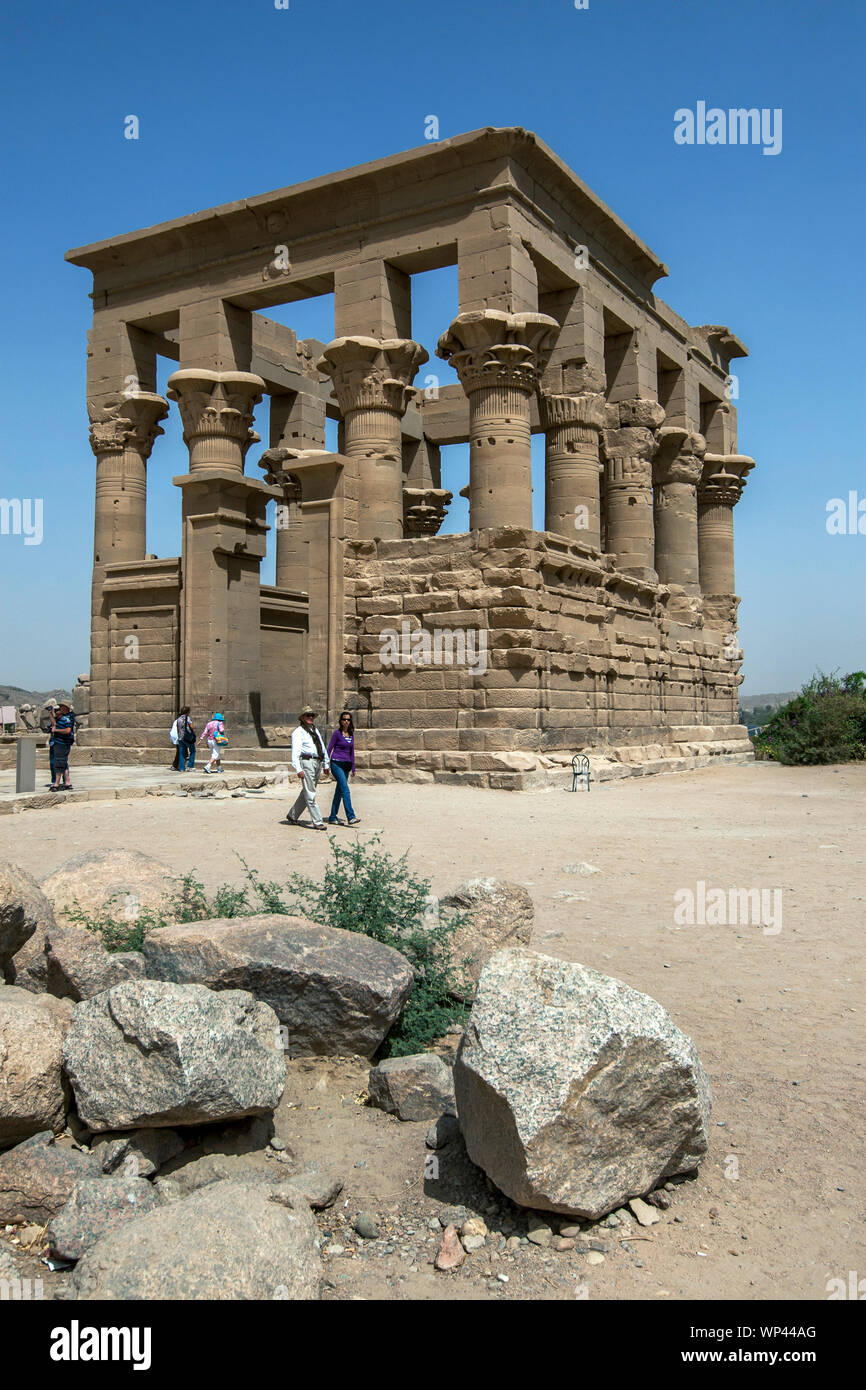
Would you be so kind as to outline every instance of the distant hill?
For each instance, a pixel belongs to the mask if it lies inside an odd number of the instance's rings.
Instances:
[[[0,684],[0,704],[20,706],[29,703],[40,707],[49,697],[59,701],[62,697],[71,701],[71,690],[58,688],[42,692],[26,690],[15,686]]]
[[[763,694],[747,696],[739,695],[739,705],[742,710],[750,713],[757,709],[776,709],[792,700],[799,692],[791,692],[772,694]]]

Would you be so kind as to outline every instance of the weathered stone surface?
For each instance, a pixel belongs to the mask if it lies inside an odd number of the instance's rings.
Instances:
[[[259,1154],[268,1147],[274,1132],[274,1116],[270,1112],[265,1115],[230,1121],[224,1124],[206,1128],[202,1133],[200,1142],[203,1153],[227,1154]],[[288,1155],[293,1156],[290,1149]]]
[[[285,1183],[294,1173],[291,1165],[267,1160],[264,1154],[234,1154],[212,1153],[193,1158],[181,1164],[171,1165],[171,1169],[155,1179],[155,1187],[162,1201],[167,1202],[181,1200],[201,1188],[220,1181],[253,1181],[269,1183]]]
[[[13,957],[6,967],[5,975],[8,982],[33,993],[44,993],[47,988],[47,968],[46,949],[48,936],[46,927],[40,926]]]
[[[495,954],[482,972],[475,1004],[455,1064],[455,1087],[461,1127],[468,1153],[502,1191],[523,1206],[597,1218],[652,1188],[661,1178],[695,1168],[707,1149],[710,1102],[709,1083],[695,1048],[657,1001],[595,971],[520,948]]]
[[[19,1271],[12,1258],[6,1251],[0,1249],[0,1281],[11,1281],[19,1279]],[[0,1298],[4,1298],[4,1294],[0,1290]]]
[[[143,1178],[101,1177],[78,1182],[64,1207],[52,1220],[47,1231],[52,1253],[65,1260],[76,1261],[110,1229],[154,1209],[160,1201],[152,1185]]]
[[[484,964],[498,950],[519,944],[528,944],[531,938],[534,916],[534,906],[528,890],[520,885],[495,878],[477,878],[461,884],[454,893],[440,899],[441,908],[455,909],[469,916],[466,925],[456,930],[450,942],[449,953],[454,967],[476,985]],[[474,991],[470,990],[467,997],[471,998]]]
[[[651,1206],[640,1198],[633,1198],[627,1203],[640,1225],[645,1227],[657,1223],[660,1219],[658,1212]]]
[[[109,953],[92,933],[81,928],[56,926],[46,934],[46,989],[49,994],[61,998],[68,998],[76,1002],[89,998],[118,983],[130,978],[130,973],[114,954]]]
[[[140,908],[157,909],[174,886],[172,870],[157,860],[135,850],[114,848],[81,852],[70,858],[41,881],[40,888],[50,902],[58,925],[80,925],[67,916],[76,901],[83,912],[92,917],[107,910],[117,917],[133,920]]]
[[[308,1168],[288,1178],[288,1185],[302,1196],[311,1208],[319,1210],[332,1206],[343,1188],[343,1181],[333,1173],[321,1172],[314,1168]]]
[[[128,978],[145,978],[146,974],[144,955],[138,951],[113,952],[113,959],[126,969]]]
[[[351,1223],[354,1231],[364,1240],[375,1240],[379,1238],[380,1232],[378,1224],[374,1216],[368,1212],[363,1211],[357,1213]]]
[[[461,1243],[454,1225],[449,1224],[444,1230],[441,1242],[434,1261],[435,1268],[442,1271],[449,1272],[458,1268],[464,1263],[466,1253]]]
[[[217,990],[243,988],[270,1006],[287,1031],[286,1047],[291,1056],[373,1054],[399,1015],[411,991],[414,978],[412,967],[401,954],[362,934],[322,927],[299,917],[265,914],[243,919],[221,919],[162,928],[151,933],[143,943],[149,978],[196,982]]]
[[[79,1262],[71,1279],[72,1295],[82,1300],[232,1300],[315,1299],[320,1298],[322,1271],[316,1243],[316,1225],[301,1196],[254,1181],[221,1181],[109,1231]]]
[[[125,1177],[151,1177],[167,1162],[181,1153],[185,1147],[184,1140],[173,1129],[140,1129],[121,1134],[105,1133],[95,1136],[92,1149],[100,1162],[103,1173],[109,1174],[122,1171]]]
[[[181,985],[145,980],[124,982],[79,1005],[64,1045],[64,1065],[74,1090],[80,1118],[95,1131],[197,1124],[264,1114],[276,1108],[285,1085],[285,1064],[279,1045],[277,1021],[272,1011],[244,991],[230,990],[218,995],[198,985]]]
[[[87,1178],[100,1176],[100,1168],[93,1156],[63,1144],[56,1144],[52,1131],[43,1131],[0,1155],[0,1222],[7,1223],[37,1222],[43,1225],[64,1206],[77,1182]]]
[[[12,959],[36,932],[54,925],[54,918],[51,905],[35,880],[17,865],[6,862],[0,864],[0,973],[6,973]]]
[[[64,1125],[65,1099],[62,1078],[62,1043],[68,1022],[40,996],[17,987],[1,986],[0,991],[0,1149],[16,1144],[43,1130],[61,1131]]]
[[[439,1150],[458,1137],[460,1132],[459,1123],[455,1115],[445,1113],[440,1116],[430,1127],[425,1138],[426,1147],[433,1150]]]
[[[406,1121],[430,1120],[439,1117],[445,1112],[455,1113],[453,1071],[438,1054],[425,1053],[385,1059],[370,1070],[368,1085],[370,1100],[373,1105]]]
[[[178,1166],[157,1178],[155,1186],[162,1201],[176,1201],[211,1183],[226,1180],[256,1181],[290,1187],[313,1209],[323,1209],[331,1206],[343,1188],[343,1181],[333,1173],[321,1172],[313,1166],[296,1173],[292,1158],[283,1156],[276,1162],[260,1152],[240,1155],[206,1154]]]

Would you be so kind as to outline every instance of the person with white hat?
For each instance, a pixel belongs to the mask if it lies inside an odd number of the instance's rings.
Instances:
[[[329,771],[329,760],[322,737],[315,724],[315,710],[309,705],[300,710],[298,727],[292,733],[291,756],[292,766],[301,784],[300,794],[285,818],[289,824],[297,825],[305,809],[309,810],[314,829],[326,830],[326,826],[316,799],[317,784],[321,775],[327,776]]]

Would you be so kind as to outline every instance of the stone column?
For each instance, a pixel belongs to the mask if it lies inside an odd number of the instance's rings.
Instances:
[[[735,592],[734,560],[733,509],[743,492],[748,474],[755,466],[754,460],[746,456],[706,454],[698,492],[698,527],[700,584],[703,594],[733,596]]]
[[[706,441],[701,435],[676,426],[664,426],[658,432],[659,449],[654,461],[654,482],[655,566],[660,582],[667,585],[678,585],[692,593],[700,593],[699,574],[697,505],[697,485],[701,477]]]
[[[545,484],[545,529],[572,540],[576,540],[600,550],[601,543],[600,474],[603,466],[599,456],[600,434],[605,422],[605,403],[603,394],[593,392],[577,395],[550,394],[539,392],[540,417],[546,433]]]
[[[656,433],[664,418],[664,409],[656,402],[644,398],[607,405],[607,427],[604,433],[605,476],[606,550],[616,555],[618,569],[652,583],[658,581],[654,565],[654,546],[652,462],[658,447]]]
[[[265,481],[281,493],[278,500],[275,526],[276,532],[276,587],[303,592],[308,592],[307,545],[301,511],[301,489],[291,472],[293,463],[306,456],[325,451],[304,451],[278,445],[266,451],[259,460],[259,467],[265,472]]]
[[[111,563],[144,560],[146,553],[146,464],[156,437],[164,433],[158,422],[168,414],[168,403],[156,393],[138,392],[108,400],[98,405],[89,402],[90,442],[97,460],[94,541],[94,564],[99,567]]]
[[[288,481],[282,488],[282,500],[277,503],[275,573],[275,583],[277,587],[300,591],[307,591],[306,562],[306,546],[300,509],[300,488]]]
[[[291,475],[291,461],[310,452],[320,453],[325,451],[326,404],[323,398],[304,392],[270,394],[270,448],[259,458],[258,465],[264,472],[267,483],[281,490],[281,497],[277,504],[275,525],[276,539],[275,555],[276,587],[294,591],[306,591],[308,586],[307,563],[307,549],[300,509],[300,488]]]
[[[360,336],[338,338],[329,344],[318,364],[318,371],[331,376],[343,421],[341,452],[355,461],[358,480],[358,536],[362,539],[400,539],[403,535],[403,512],[402,417],[415,392],[411,384],[419,367],[429,359],[425,349],[410,339],[386,339]]]
[[[470,404],[470,530],[499,527],[532,528],[532,500],[530,406],[548,355],[559,327],[555,319],[536,313],[511,314],[501,310],[481,310],[460,314],[439,341],[436,354],[455,367]]]
[[[107,564],[143,561],[146,557],[146,466],[154,441],[163,432],[158,423],[168,412],[167,402],[154,392],[134,391],[102,394],[89,398],[90,442],[96,458],[96,483],[93,567],[91,597],[91,652],[90,659],[92,724],[97,728],[109,724],[109,680],[110,674],[109,623],[104,590]]]
[[[265,552],[267,502],[278,494],[278,490],[243,474],[246,449],[259,438],[252,430],[253,408],[264,390],[264,381],[247,372],[182,369],[169,378],[168,394],[179,406],[190,457],[190,472],[173,480],[183,493],[182,611],[181,620],[181,695],[202,719],[220,707],[235,728],[238,742],[254,742],[260,735],[260,632],[261,628],[260,565]]]

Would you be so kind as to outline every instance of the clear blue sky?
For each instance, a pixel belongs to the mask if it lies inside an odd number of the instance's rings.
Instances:
[[[759,463],[735,515],[746,693],[794,689],[816,669],[866,667],[863,614],[865,535],[827,535],[826,503],[854,491],[865,500],[863,378],[864,8],[858,0],[726,0],[594,0],[580,12],[570,0],[375,0],[294,0],[282,11],[270,0],[153,0],[141,6],[106,0],[34,7],[19,0],[5,7],[0,101],[4,109],[3,437],[0,452],[0,497],[44,498],[44,540],[27,547],[22,536],[0,535],[0,680],[38,689],[67,684],[87,668],[94,461],[87,442],[84,383],[90,273],[63,263],[65,249],[423,144],[425,117],[437,114],[442,138],[486,125],[523,125],[541,136],[671,268],[657,292],[690,322],[724,322],[747,343],[752,356],[738,363],[740,448]],[[720,107],[783,108],[783,147],[775,157],[751,146],[679,146],[673,141],[674,111],[701,102]],[[150,466],[148,550],[164,556],[180,551],[180,498],[169,479],[185,468],[175,410],[167,438],[158,442]],[[453,274],[420,277],[415,334],[431,351],[456,308]],[[332,307],[327,299],[279,314],[303,335],[330,336]],[[466,481],[462,454],[447,460],[454,492]],[[124,117],[140,119],[140,140],[123,139]]]

